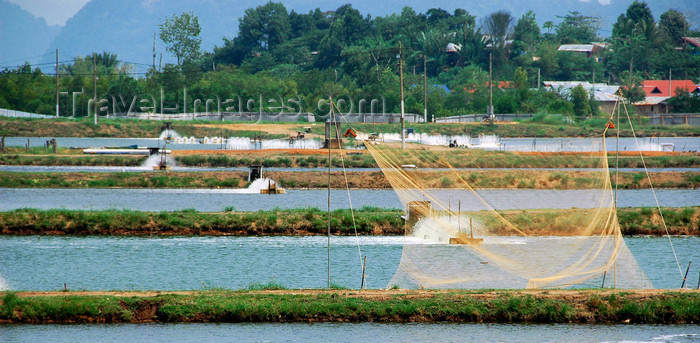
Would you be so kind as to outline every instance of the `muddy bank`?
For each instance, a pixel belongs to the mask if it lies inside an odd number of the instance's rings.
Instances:
[[[523,290],[501,291],[469,290],[291,290],[156,292],[0,292],[0,323],[99,323],[196,322],[446,322],[605,323],[690,324],[700,322],[700,291],[694,290],[604,290]]]

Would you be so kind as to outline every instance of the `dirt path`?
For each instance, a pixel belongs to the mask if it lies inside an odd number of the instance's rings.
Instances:
[[[298,130],[305,126],[317,125],[318,124],[306,123],[288,123],[272,124],[264,123],[266,124],[248,123],[227,123],[225,124],[196,124],[193,126],[202,127],[224,129],[235,131],[258,131],[270,134],[283,134],[292,136],[296,136]]]

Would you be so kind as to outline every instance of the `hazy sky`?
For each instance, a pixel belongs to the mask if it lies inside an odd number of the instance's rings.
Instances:
[[[38,17],[41,17],[45,19],[49,25],[65,25],[66,21],[78,12],[89,0],[8,0],[9,2],[14,3]],[[610,3],[610,0],[596,0],[602,4],[606,4]],[[592,0],[579,0],[587,2]]]
[[[9,2],[14,3],[33,14],[34,16],[43,18],[47,21],[48,25],[64,25],[66,21],[78,12],[89,0],[8,0]]]

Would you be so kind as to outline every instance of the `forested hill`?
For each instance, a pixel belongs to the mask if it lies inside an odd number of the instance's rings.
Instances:
[[[245,10],[265,4],[267,0],[205,0],[197,1],[175,0],[125,0],[121,1],[93,0],[71,19],[45,51],[52,52],[58,47],[64,56],[74,57],[80,55],[84,56],[95,51],[109,51],[118,55],[123,60],[144,63],[152,63],[153,33],[158,31],[158,25],[167,17],[191,10],[199,17],[202,30],[202,48],[210,52],[214,46],[223,46],[222,37],[234,38],[238,30],[238,19],[244,16]],[[619,14],[624,12],[633,0],[613,0],[607,5],[602,5],[594,0],[584,1],[574,0],[495,0],[489,1],[467,0],[444,0],[409,2],[394,0],[377,1],[371,0],[334,0],[318,1],[291,0],[283,2],[287,10],[302,13],[318,8],[323,12],[332,11],[348,2],[365,16],[378,17],[398,13],[407,5],[417,12],[425,13],[432,8],[442,8],[453,14],[455,9],[462,8],[478,19],[499,10],[507,10],[515,19],[530,10],[534,12],[540,25],[546,21],[561,22],[561,17],[573,10],[587,16],[601,17],[599,34],[605,37],[610,35],[611,27]],[[689,9],[700,13],[700,5],[697,0],[652,0],[647,3],[656,18],[671,7],[685,13]],[[174,56],[164,52],[164,45],[157,39],[157,51],[163,54],[163,62],[175,62]]]
[[[49,26],[44,19],[37,18],[17,5],[4,0],[0,0],[0,65],[17,65],[26,61],[28,57],[32,57],[40,55],[44,53],[51,42],[61,29],[59,26]],[[37,58],[32,61],[38,61]]]

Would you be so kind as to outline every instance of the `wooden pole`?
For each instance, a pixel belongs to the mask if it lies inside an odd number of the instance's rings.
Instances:
[[[425,52],[423,55],[423,69],[424,93],[424,123],[427,123],[427,74],[426,65],[427,65]]]
[[[56,116],[58,119],[60,111],[59,104],[59,51],[60,50],[56,49]]]
[[[461,200],[462,199],[458,200],[458,231],[461,235]]]
[[[470,216],[469,220],[470,228],[470,238],[473,239],[473,232],[472,219]]]
[[[405,131],[404,108],[404,96],[403,77],[402,54],[402,48],[401,41],[399,41],[399,65],[400,87],[400,101],[401,119],[400,117],[401,125],[401,133],[402,149],[405,149]]]
[[[607,270],[605,270],[604,273],[602,283],[601,288],[604,288],[605,280],[607,272]]]
[[[616,130],[616,147],[615,170],[615,182],[614,203],[614,208],[617,212],[618,189],[619,179],[619,148],[620,126],[620,107],[618,102],[617,115],[616,119],[617,123]],[[622,95],[620,90],[620,97]]]
[[[490,52],[489,57],[489,106],[487,112],[489,120],[491,122],[492,118],[494,112],[493,105],[493,96],[492,91],[493,87],[492,76],[492,55]]]
[[[154,31],[153,46],[153,64],[152,66],[154,75],[156,72],[155,64],[156,58],[156,34]]]
[[[682,284],[681,289],[685,287],[684,286],[686,282],[687,276],[692,262],[693,261],[689,262],[685,275],[683,279],[683,283]]]
[[[364,256],[363,266],[362,271],[362,277],[361,286],[360,290],[364,289],[365,274],[366,266],[366,262],[367,256]]]
[[[93,95],[94,117],[94,123],[96,126],[97,122],[97,83],[96,85],[97,80],[96,63],[96,54],[93,52],[93,83]]]

